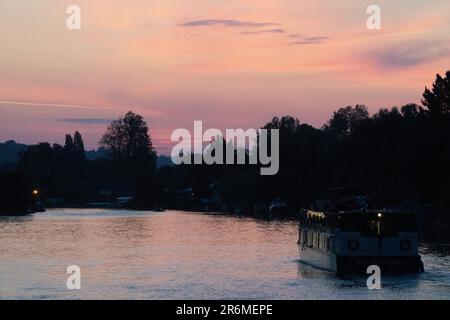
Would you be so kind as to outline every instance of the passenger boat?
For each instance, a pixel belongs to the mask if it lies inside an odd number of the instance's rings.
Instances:
[[[163,205],[161,204],[156,204],[153,210],[155,212],[164,212],[165,210]]]
[[[419,273],[424,271],[423,263],[418,252],[418,239],[417,220],[415,214],[407,212],[383,211],[368,211],[364,210],[335,212],[319,212],[307,210],[302,210],[300,214],[299,233],[299,238],[298,242],[301,262],[339,274],[360,273],[365,273],[368,266],[375,265],[379,266],[382,272],[406,272]]]

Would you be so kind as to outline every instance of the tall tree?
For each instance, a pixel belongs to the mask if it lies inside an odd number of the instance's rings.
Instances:
[[[368,109],[363,105],[357,105],[354,107],[348,106],[344,108],[340,108],[337,112],[334,112],[333,116],[324,127],[325,131],[330,132],[335,135],[341,137],[348,136],[363,120],[367,120],[369,117]]]
[[[156,154],[149,133],[149,128],[143,117],[130,111],[124,116],[112,122],[109,126],[106,132],[101,139],[100,146],[106,149],[109,153],[112,160],[119,162],[128,167],[143,172],[154,172],[156,165]]]
[[[426,111],[429,115],[434,116],[450,115],[450,71],[447,71],[445,77],[443,77],[439,74],[436,75],[436,79],[431,89],[425,87],[425,91],[423,95],[422,103],[427,109]]]
[[[85,159],[85,152],[84,143],[81,135],[77,130],[74,135],[73,143],[74,145],[75,156],[77,160],[81,160]]]
[[[64,150],[67,157],[72,158],[75,152],[75,147],[73,139],[71,135],[70,134],[66,134],[65,141]]]

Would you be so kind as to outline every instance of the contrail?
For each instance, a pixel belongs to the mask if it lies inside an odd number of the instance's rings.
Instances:
[[[105,110],[116,111],[121,110],[121,108],[115,107],[110,107],[88,106],[81,105],[63,104],[42,103],[36,102],[32,102],[10,101],[0,101],[0,106],[5,105],[27,106],[30,107],[46,107],[74,109],[83,109],[88,110],[86,109],[93,110],[91,109]],[[155,117],[160,117],[164,115],[164,114],[157,110],[145,109],[145,115]],[[141,108],[135,108],[138,109],[143,109]]]
[[[41,103],[29,102],[9,101],[0,101],[0,105],[15,105],[26,106],[49,107],[64,108],[85,109],[94,109],[99,107],[89,106],[76,105],[66,104],[61,104]]]

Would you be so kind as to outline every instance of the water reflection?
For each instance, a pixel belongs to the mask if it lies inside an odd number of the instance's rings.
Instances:
[[[426,254],[430,254],[442,257],[448,257],[450,254],[450,244],[440,243],[434,243],[436,244],[430,243],[421,243],[421,253]]]
[[[119,298],[134,299],[374,299],[428,298],[433,299],[450,298],[450,262],[446,251],[430,246],[422,246],[422,252],[427,272],[420,276],[382,277],[383,289],[376,293],[367,289],[365,277],[337,278],[334,274],[300,263],[297,243],[298,230],[296,221],[260,221],[245,217],[174,212],[157,213],[103,210],[52,210],[46,213],[28,217],[10,218],[0,218],[0,299],[115,299]],[[65,289],[66,266],[76,264],[82,268],[83,288],[80,292],[70,292]]]

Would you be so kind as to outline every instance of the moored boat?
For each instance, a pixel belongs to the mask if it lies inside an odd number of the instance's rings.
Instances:
[[[41,213],[46,212],[46,209],[44,203],[41,201],[36,201],[33,205],[31,209],[32,214],[33,213],[37,213],[37,212]]]
[[[276,199],[274,200],[273,200],[269,208],[270,214],[273,217],[280,217],[287,216],[289,212],[287,202],[283,201],[280,199]]]

